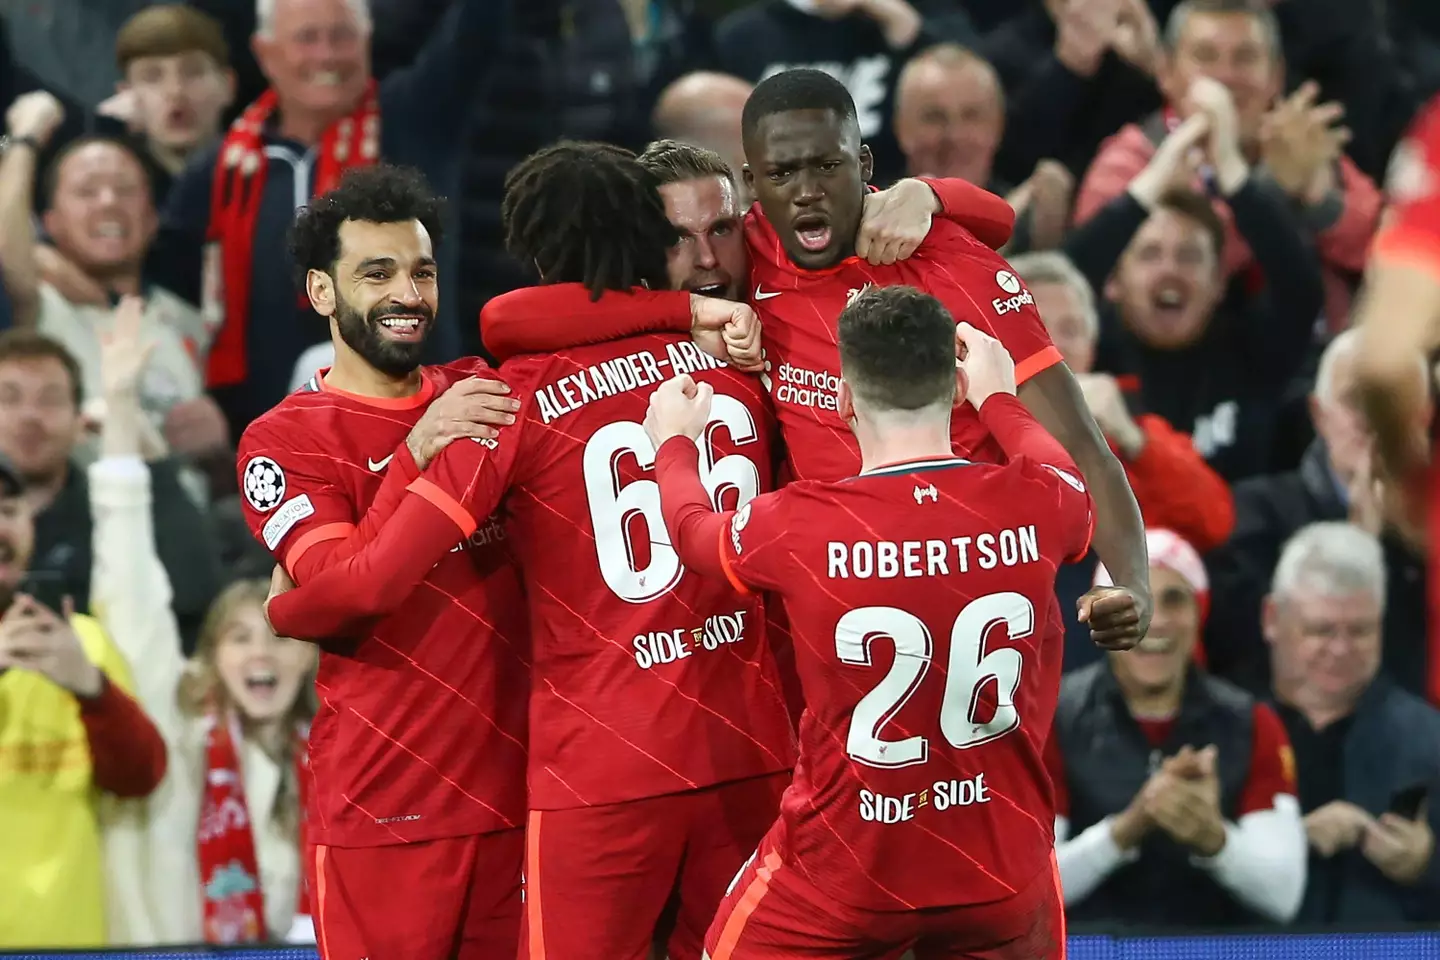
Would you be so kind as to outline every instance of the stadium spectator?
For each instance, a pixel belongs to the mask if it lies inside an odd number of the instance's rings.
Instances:
[[[0,671],[0,806],[5,812],[4,843],[0,845],[0,948],[102,947],[108,942],[100,831],[105,797],[142,797],[154,790],[166,772],[166,749],[158,731],[130,695],[131,673],[122,655],[94,618],[71,613],[68,603],[50,607],[23,591],[36,534],[23,470],[0,457]]]
[[[1440,782],[1440,711],[1401,689],[1380,672],[1386,573],[1381,546],[1373,535],[1345,522],[1317,522],[1301,529],[1284,546],[1264,608],[1264,631],[1271,648],[1275,701],[1294,748],[1310,855],[1305,896],[1298,920],[1309,923],[1373,924],[1440,920],[1440,860],[1434,854],[1436,832],[1440,829],[1440,804],[1432,794]]]
[[[796,3],[785,0],[765,0],[735,11],[716,26],[716,46],[719,63],[724,70],[754,83],[786,70],[802,67],[820,68],[845,84],[855,102],[861,137],[873,150],[876,183],[885,187],[903,175],[904,165],[893,131],[895,88],[902,66],[914,55],[941,38],[932,33],[920,11],[907,0],[816,0],[810,3]]]
[[[297,207],[334,186],[345,169],[385,160],[419,166],[442,191],[455,192],[458,154],[457,115],[462,119],[490,76],[488,54],[504,31],[508,3],[462,0],[451,10],[411,69],[394,73],[378,84],[371,78],[368,49],[371,24],[365,0],[267,0],[259,4],[253,48],[271,87],[234,122],[220,143],[198,154],[177,181],[167,204],[154,266],[163,283],[195,303],[200,303],[217,332],[208,357],[207,382],[235,434],[285,395],[301,351],[325,339],[327,331],[295,287],[283,238]],[[458,351],[455,321],[439,323],[431,348],[449,358]]]
[[[74,450],[83,430],[81,372],[75,359],[61,344],[30,331],[12,330],[0,335],[0,453],[9,458],[25,481],[24,495],[34,523],[34,550],[29,576],[31,592],[44,603],[57,609],[67,596],[77,612],[86,613],[91,607],[93,524],[86,472],[74,461]],[[209,522],[183,486],[180,466],[172,459],[161,459],[149,465],[155,490],[154,517],[159,552],[174,587],[172,607],[186,637],[193,637],[221,582]]]
[[[1099,316],[1090,285],[1063,253],[1052,251],[1019,255],[1010,264],[1032,296],[1053,342],[1074,374],[1091,413],[1122,465],[1147,524],[1173,530],[1199,549],[1210,549],[1225,541],[1235,520],[1230,487],[1202,458],[1187,435],[1170,426],[1161,416],[1146,412],[1134,390],[1122,388],[1122,379],[1093,370],[1099,331]],[[1089,627],[1078,620],[1075,601],[1091,587],[1098,559],[1093,552],[1079,562],[1062,567],[1057,575],[1056,589],[1066,627],[1065,665],[1068,670],[1099,660],[1104,654],[1090,640]]]
[[[1044,4],[1006,5],[1007,21],[988,34],[977,50],[995,67],[1005,87],[1009,119],[998,174],[1013,183],[1024,179],[1042,158],[1057,157],[1073,175],[1085,170],[1103,139],[1160,106],[1153,79],[1161,54],[1156,21],[1145,0],[1045,0]],[[966,5],[974,10],[975,0]]]
[[[1057,856],[1069,919],[1156,926],[1217,927],[1289,922],[1299,907],[1305,878],[1305,841],[1295,794],[1293,755],[1282,726],[1271,708],[1194,664],[1193,655],[1205,614],[1208,585],[1202,561],[1194,548],[1171,531],[1147,530],[1155,611],[1149,632],[1139,646],[1065,676],[1047,756],[1056,790]],[[1102,566],[1097,582],[1109,582]]]
[[[170,745],[170,773],[148,801],[135,828],[143,855],[107,864],[115,894],[125,905],[125,942],[149,944],[207,943],[228,944],[284,939],[314,942],[302,879],[300,831],[306,742],[315,707],[313,682],[317,654],[312,646],[272,635],[262,609],[270,585],[264,580],[236,581],[220,594],[208,613],[194,658],[185,660],[170,604],[170,581],[156,548],[150,473],[144,463],[138,387],[146,366],[137,302],[125,301],[104,354],[106,418],[102,431],[102,457],[89,468],[91,506],[95,519],[95,601],[119,650],[134,667],[136,694]]]
[[[1104,144],[1085,174],[1076,203],[1076,223],[1084,223],[1125,192],[1132,179],[1143,171],[1162,142],[1185,118],[1209,112],[1212,93],[1197,91],[1196,80],[1207,79],[1224,85],[1233,99],[1239,160],[1261,172],[1268,185],[1278,188],[1299,211],[1305,235],[1313,237],[1326,271],[1326,316],[1332,330],[1342,329],[1348,320],[1350,290],[1362,271],[1369,241],[1377,225],[1382,201],[1377,187],[1342,151],[1350,133],[1337,125],[1344,108],[1334,103],[1316,103],[1318,87],[1308,82],[1283,99],[1285,76],[1278,21],[1267,5],[1241,0],[1187,0],[1173,8],[1165,29],[1165,53],[1157,79],[1167,106],[1142,122],[1129,124]],[[1222,253],[1226,277],[1238,275],[1250,286],[1255,266],[1269,280],[1267,264],[1242,225],[1223,171],[1196,170],[1192,184],[1220,188],[1210,192],[1227,233]]]
[[[196,458],[227,449],[230,437],[217,407],[204,393],[200,365],[210,339],[199,312],[168,290],[144,284],[141,271],[158,223],[143,165],[135,149],[123,141],[100,137],[83,137],[66,144],[51,162],[42,186],[43,223],[57,254],[82,274],[86,283],[115,295],[146,294],[146,338],[154,344],[142,394],[145,408],[157,425],[164,425],[177,454]],[[42,277],[38,269],[37,239],[30,212],[30,200],[37,175],[38,154],[63,117],[60,101],[44,91],[21,96],[6,113],[7,129],[14,145],[0,159],[0,273],[20,327],[35,328],[62,343],[79,362],[85,394],[99,396],[99,343],[111,321],[111,303],[74,302]]]
[[[1016,234],[1007,250],[1048,249],[1058,246],[1067,226],[1075,179],[1060,162],[1042,159],[1024,182],[1015,187],[993,177],[997,151],[1001,148],[1006,123],[1004,94],[994,69],[980,57],[955,43],[943,43],[930,47],[909,61],[900,73],[895,100],[894,130],[910,176],[957,177],[1006,197],[1016,212]]]
[[[1270,688],[1270,657],[1261,628],[1262,601],[1284,544],[1300,529],[1316,521],[1350,521],[1380,537],[1387,567],[1382,668],[1391,681],[1423,697],[1428,674],[1426,649],[1425,558],[1387,527],[1385,483],[1373,458],[1374,438],[1358,405],[1357,355],[1359,331],[1351,328],[1337,336],[1324,350],[1308,406],[1317,435],[1297,470],[1252,477],[1237,484],[1234,491],[1236,523],[1231,540],[1206,557],[1212,580],[1212,615],[1205,634],[1210,668],[1256,694]],[[1417,392],[1425,390],[1426,370],[1417,357],[1412,368]]]
[[[147,6],[124,23],[116,37],[115,57],[122,76],[115,95],[98,106],[97,131],[120,137],[133,137],[150,173],[153,200],[162,209],[173,181],[196,150],[210,144],[219,134],[222,116],[233,100],[236,81],[229,65],[229,51],[219,25],[207,15],[180,2]]]
[[[687,143],[719,153],[737,179],[744,164],[744,155],[741,137],[741,117],[743,106],[752,88],[750,83],[728,75],[707,71],[688,73],[671,84],[661,93],[652,114],[655,137]],[[742,209],[749,204],[750,198],[741,195],[740,201]]]
[[[1114,309],[1103,314],[1096,369],[1109,373],[1135,375],[1144,407],[1193,437],[1197,449],[1222,476],[1232,481],[1268,470],[1280,404],[1289,380],[1302,367],[1322,297],[1319,265],[1283,195],[1251,169],[1240,150],[1238,113],[1227,88],[1204,78],[1196,83],[1192,96],[1204,109],[1174,130],[1124,191],[1067,238],[1063,248],[1096,290],[1103,290]],[[1215,182],[1259,261],[1265,278],[1264,289],[1226,297],[1223,266],[1224,228],[1207,198],[1174,184],[1185,182],[1197,148],[1215,170]]]

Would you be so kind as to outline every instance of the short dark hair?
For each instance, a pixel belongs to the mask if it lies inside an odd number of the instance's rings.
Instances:
[[[650,143],[639,157],[639,162],[656,177],[660,185],[715,176],[734,180],[734,172],[722,157],[713,150],[682,141],[670,139],[658,139]]]
[[[760,122],[767,117],[777,113],[801,110],[824,110],[834,112],[844,122],[857,123],[857,112],[853,99],[844,84],[825,72],[808,67],[780,72],[762,80],[755,88],[745,103],[742,114],[742,137],[748,140]]]
[[[307,275],[311,269],[332,273],[340,254],[339,228],[346,220],[386,224],[418,220],[429,234],[433,246],[438,247],[442,237],[445,201],[433,193],[423,175],[415,168],[381,164],[348,169],[336,187],[302,208],[289,230],[288,244],[298,287],[304,289]]]
[[[133,144],[117,137],[97,134],[85,134],[67,142],[57,150],[46,166],[41,182],[40,202],[42,211],[50,209],[53,205],[63,163],[74,154],[90,146],[98,144],[115,147],[132,157],[140,169],[147,191],[151,186],[148,167],[145,160]],[[152,204],[155,198],[151,196]]]
[[[39,360],[55,360],[65,369],[71,382],[71,393],[77,411],[83,402],[82,372],[78,362],[65,346],[53,339],[35,331],[13,328],[0,333],[0,365],[11,362],[31,362]]]
[[[624,290],[644,285],[657,289],[668,289],[667,251],[680,237],[667,219],[657,177],[629,150],[605,143],[563,141],[532,154],[513,169],[506,178],[502,215],[507,250],[520,261],[535,264],[544,283],[581,282],[596,300],[604,290]]]
[[[1224,257],[1227,233],[1224,223],[1216,212],[1209,198],[1193,190],[1180,188],[1167,191],[1156,201],[1156,209],[1169,210],[1197,223],[1210,238],[1214,252],[1218,260]]]
[[[934,297],[910,286],[875,287],[859,296],[841,312],[838,325],[842,373],[857,397],[881,410],[913,410],[953,401],[955,386],[955,320],[943,304]]]

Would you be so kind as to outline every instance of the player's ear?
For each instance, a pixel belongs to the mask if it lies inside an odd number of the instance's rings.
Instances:
[[[837,412],[841,420],[848,423],[854,419],[855,415],[852,392],[847,382],[842,378],[839,382],[836,395],[837,401]]]
[[[957,408],[963,404],[967,398],[968,388],[968,375],[963,366],[957,360],[955,372],[955,393],[952,402],[952,408]]]
[[[862,181],[868,184],[871,180],[873,175],[873,156],[868,145],[862,143],[859,148],[858,155],[861,177]]]
[[[328,317],[334,314],[336,306],[336,294],[333,280],[329,274],[320,270],[312,269],[307,272],[306,281],[306,292],[312,306],[316,313],[322,316]]]

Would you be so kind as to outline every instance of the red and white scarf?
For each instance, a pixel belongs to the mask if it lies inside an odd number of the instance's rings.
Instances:
[[[249,317],[252,264],[256,225],[269,163],[264,151],[264,130],[278,110],[279,100],[273,88],[266,91],[233,122],[223,141],[212,181],[211,205],[204,270],[205,318],[217,331],[208,359],[208,386],[232,385],[244,381],[247,369],[246,332]],[[347,169],[373,164],[379,159],[380,119],[377,83],[371,80],[355,112],[330,125],[318,145],[314,197],[334,189]]]
[[[254,943],[270,939],[265,920],[265,907],[252,820],[246,802],[238,745],[244,741],[234,713],[223,719],[217,712],[209,717],[205,740],[205,772],[201,810],[196,841],[201,889],[204,942],[218,944]],[[300,812],[299,846],[304,860],[305,842],[304,818],[309,779],[307,730],[297,729],[293,751]],[[303,870],[296,904],[296,916],[309,916],[311,912],[308,884]]]

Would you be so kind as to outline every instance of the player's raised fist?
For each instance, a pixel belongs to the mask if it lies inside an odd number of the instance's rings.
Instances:
[[[1078,599],[1078,620],[1090,627],[1092,641],[1099,647],[1109,650],[1130,650],[1139,643],[1148,628],[1148,618],[1145,614],[1143,601],[1129,588],[1114,586],[1102,586],[1093,588]]]
[[[522,402],[509,396],[510,388],[500,380],[470,377],[454,384],[430,405],[406,438],[406,444],[417,466],[423,470],[449,443],[462,438],[486,439],[498,437],[500,428],[514,423]]]
[[[958,366],[963,370],[966,380],[965,398],[977,411],[989,396],[998,393],[1016,394],[1015,362],[1006,348],[998,340],[965,321],[956,325]]]
[[[696,382],[690,375],[680,375],[664,382],[652,393],[644,426],[656,450],[667,440],[678,435],[693,439],[699,438],[709,418],[714,389],[709,384]]]
[[[761,354],[760,323],[756,312],[747,304],[691,293],[692,339],[704,352],[745,372],[755,373],[764,369]]]

